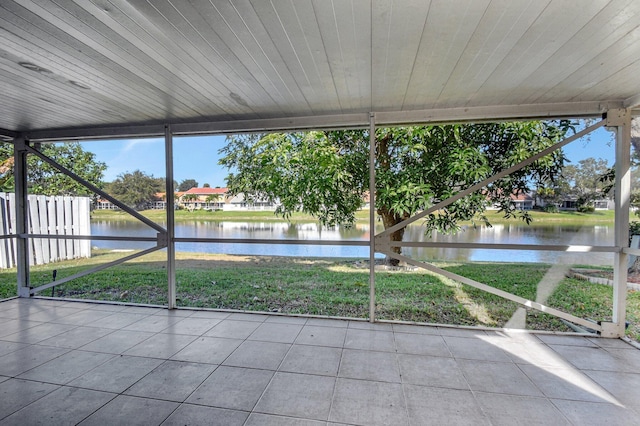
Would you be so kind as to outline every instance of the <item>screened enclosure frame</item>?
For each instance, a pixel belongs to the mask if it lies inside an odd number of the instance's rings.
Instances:
[[[376,235],[375,230],[375,191],[370,191],[369,224],[371,230],[369,241],[311,240],[277,240],[175,237],[175,214],[173,197],[167,197],[167,228],[158,225],[40,152],[37,146],[44,141],[59,141],[65,138],[53,131],[48,138],[44,133],[37,134],[38,140],[30,143],[28,134],[16,134],[13,139],[15,168],[17,233],[8,237],[17,239],[17,292],[19,297],[31,297],[46,289],[139,257],[161,249],[167,248],[167,292],[169,309],[176,309],[176,243],[269,244],[287,244],[369,247],[369,321],[376,322],[375,254],[380,253],[430,271],[515,302],[523,306],[541,311],[593,330],[605,337],[620,337],[624,335],[625,323],[627,264],[627,255],[640,255],[640,249],[628,249],[630,194],[630,171],[631,109],[615,108],[607,111],[602,120],[550,147],[522,162],[470,187],[416,215]],[[614,246],[529,245],[403,242],[390,242],[387,237],[391,232],[404,227],[513,172],[603,126],[616,130],[615,237]],[[444,270],[426,262],[420,262],[393,252],[392,247],[447,247],[460,249],[477,248],[489,249],[597,252],[614,253],[614,302],[611,322],[595,323]],[[157,238],[93,236],[89,235],[64,236],[30,233],[27,212],[27,155],[34,155],[97,194],[101,195],[123,210],[157,231]],[[37,238],[48,239],[110,240],[156,242],[155,246],[122,258],[37,287],[30,286],[29,271],[28,240]],[[168,124],[162,127],[165,146],[166,191],[173,192],[173,140],[175,127]],[[375,130],[378,125],[379,115],[371,112],[367,117],[370,139],[369,154],[369,188],[375,188],[376,177],[375,172]],[[358,115],[359,124],[342,122],[330,124],[322,119],[308,120],[300,128],[344,128],[363,127],[362,115]],[[198,124],[191,128],[180,125],[180,134],[202,134],[231,133],[239,128],[213,131],[213,125]],[[115,137],[115,131],[100,133],[99,128],[88,132],[78,131],[76,137],[83,132],[86,139],[105,139]],[[147,137],[150,127],[136,129]],[[270,130],[283,130],[274,120]],[[153,135],[158,136],[158,126],[153,126]],[[122,128],[121,134],[132,130]]]

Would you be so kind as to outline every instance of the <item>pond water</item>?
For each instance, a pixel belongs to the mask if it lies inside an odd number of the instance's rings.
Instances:
[[[614,241],[614,226],[527,225],[515,222],[507,225],[495,225],[491,227],[466,227],[460,232],[454,235],[431,234],[425,235],[423,227],[415,225],[407,227],[404,241],[512,244],[612,246]],[[193,221],[176,223],[176,237],[187,238],[219,238],[279,240],[286,239],[315,240],[347,240],[368,242],[370,226],[359,224],[352,228],[320,229],[316,223],[295,224],[264,222]],[[544,251],[432,248],[405,248],[402,253],[419,260],[538,262],[570,264],[612,265],[613,253],[572,253]],[[176,243],[176,251],[235,254],[310,257],[368,257],[368,247],[273,244]],[[155,237],[156,232],[142,223],[126,221],[94,221],[91,225],[92,235],[140,237]],[[138,249],[150,247],[154,243],[92,240],[93,247],[108,249]],[[382,232],[381,226],[376,232]]]

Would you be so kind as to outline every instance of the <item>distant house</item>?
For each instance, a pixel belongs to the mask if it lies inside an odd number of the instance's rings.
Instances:
[[[520,193],[516,194],[511,194],[510,199],[511,197],[511,202],[517,210],[529,210],[533,209],[534,205],[534,198],[530,195],[526,193]]]
[[[564,211],[574,211],[578,209],[579,205],[577,196],[563,198],[557,204],[558,209]],[[612,199],[602,198],[604,199],[597,199],[592,202],[593,207],[597,210],[614,210],[614,203]],[[544,207],[546,204],[544,200],[538,199],[538,206]]]
[[[163,192],[161,193],[156,193],[154,196],[154,200],[149,204],[149,208],[151,209],[158,210],[162,210],[166,209],[166,200],[165,195],[167,194]]]
[[[521,211],[534,209],[535,204],[535,200],[530,194],[522,192],[518,192],[510,195],[511,203],[516,209]],[[500,206],[498,205],[492,205],[486,208],[489,210],[499,210]]]
[[[228,188],[192,188],[178,195],[177,205],[189,210],[198,210],[202,209],[207,210],[219,210],[224,208],[227,198]]]
[[[597,199],[592,202],[593,207],[597,210],[610,210],[614,209],[614,204],[613,200],[607,199]],[[578,202],[577,198],[572,198],[568,199],[564,199],[560,204],[559,209],[571,211],[572,210],[577,210],[578,206]]]
[[[226,211],[251,210],[252,211],[274,211],[278,204],[268,200],[254,200],[250,202],[246,199],[243,193],[241,193],[229,198],[223,209]]]
[[[614,205],[614,201],[610,199],[599,199],[594,201],[594,206],[596,210],[612,210],[615,208]]]
[[[104,199],[101,198],[96,201],[94,205],[94,209],[99,210],[119,210],[119,207],[112,203],[111,201]]]

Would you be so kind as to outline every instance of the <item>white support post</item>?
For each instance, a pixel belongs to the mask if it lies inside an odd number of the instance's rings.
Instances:
[[[376,233],[375,224],[375,195],[376,181],[375,170],[376,148],[375,123],[375,113],[370,113],[370,123],[369,132],[370,136],[369,171],[369,202],[370,206],[369,211],[369,237],[369,274],[370,296],[369,317],[371,323],[375,322],[375,308],[376,304],[375,285],[375,237]]]
[[[627,109],[618,109],[607,112],[607,126],[616,128],[615,192],[615,246],[619,249],[614,255],[614,284],[612,324],[606,326],[602,333],[604,337],[622,337],[625,333],[627,284],[628,255],[622,250],[628,247],[629,230],[630,188],[630,156],[631,134],[631,111]]]
[[[167,265],[168,287],[168,309],[176,309],[176,281],[175,258],[175,214],[174,191],[173,184],[174,180],[173,167],[173,138],[170,126],[165,124],[165,148],[166,186],[165,184],[166,193],[165,197],[166,201],[167,227],[166,226],[167,238]]]
[[[28,216],[27,164],[27,143],[24,138],[18,138],[13,140],[14,148],[14,172],[16,201],[15,205],[16,225],[16,233],[18,236],[16,240],[17,291],[18,297],[31,297],[30,285],[29,260],[28,252],[29,248],[29,238],[27,235],[29,229]]]

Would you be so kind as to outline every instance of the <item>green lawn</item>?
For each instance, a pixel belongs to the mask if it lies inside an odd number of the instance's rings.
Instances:
[[[184,210],[177,210],[174,217],[178,221],[204,220],[219,221],[284,221],[281,217],[276,215],[271,211],[210,211],[198,210],[191,212]],[[597,211],[593,213],[564,212],[554,213],[547,213],[539,211],[531,211],[534,223],[580,225],[614,224],[614,211]],[[109,210],[94,210],[91,214],[92,220],[137,220],[125,212]],[[147,210],[139,213],[157,222],[165,222],[166,214],[165,210]],[[486,215],[492,224],[511,223],[519,219],[506,219],[496,211],[487,211]],[[300,213],[294,213],[289,220],[294,223],[317,221],[311,215]],[[357,222],[369,222],[369,210],[361,210],[356,213]]]
[[[368,317],[369,301],[368,267],[365,260],[312,259],[179,253],[177,257],[177,297],[179,306],[234,309],[363,318]],[[378,319],[503,327],[517,309],[517,304],[423,270],[380,271],[376,272],[376,309]],[[55,296],[163,305],[168,302],[164,253],[157,252],[124,264],[98,272],[57,287]],[[535,299],[537,286],[548,269],[549,265],[500,263],[445,263],[438,265],[445,269],[529,299]],[[549,305],[584,318],[596,320],[611,320],[612,288],[565,277],[549,300]],[[36,267],[32,267],[31,280],[33,286],[50,281],[53,268],[57,269],[59,279],[94,265],[114,260],[123,253],[97,252],[92,258]],[[535,311],[528,311],[526,328],[571,331],[562,321]],[[640,335],[640,292],[629,292],[629,335],[637,340]],[[16,269],[0,271],[0,298],[15,296]],[[45,290],[42,295],[51,295],[50,290]]]

